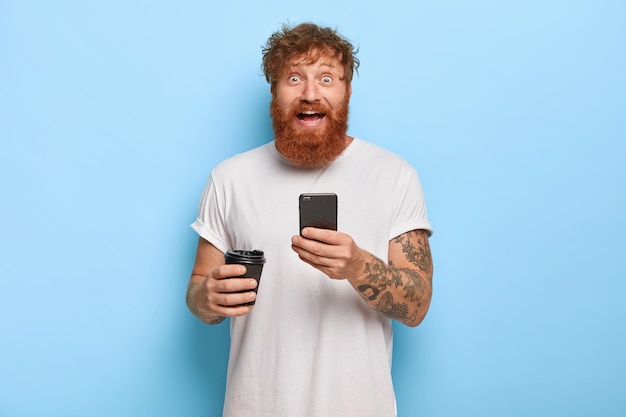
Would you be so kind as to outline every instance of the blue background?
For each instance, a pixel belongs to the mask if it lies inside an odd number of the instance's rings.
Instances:
[[[222,159],[272,139],[268,113],[269,91],[260,69],[261,45],[284,22],[312,21],[336,27],[359,46],[362,67],[353,83],[350,133],[382,145],[408,159],[419,170],[436,232],[431,240],[435,264],[435,294],[428,318],[417,330],[396,326],[394,373],[400,416],[626,416],[625,250],[626,246],[626,4],[621,1],[365,1],[273,2],[241,1],[0,1],[0,339],[0,416],[217,416],[221,413],[228,345],[228,326],[206,327],[186,312],[184,296],[197,238],[189,227],[210,169]]]

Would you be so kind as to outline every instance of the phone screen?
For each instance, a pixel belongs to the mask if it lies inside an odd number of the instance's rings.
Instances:
[[[300,221],[300,234],[304,227],[313,227],[326,229],[337,230],[337,195],[333,193],[306,193],[300,195],[299,199]]]

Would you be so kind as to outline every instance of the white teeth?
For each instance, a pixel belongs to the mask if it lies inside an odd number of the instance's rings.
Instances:
[[[302,114],[311,115],[318,114],[317,112],[313,111],[304,111],[306,112],[302,112]]]

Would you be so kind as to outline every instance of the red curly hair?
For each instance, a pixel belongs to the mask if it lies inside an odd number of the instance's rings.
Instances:
[[[354,72],[357,71],[360,63],[356,55],[358,51],[350,42],[335,30],[327,27],[321,27],[312,23],[303,23],[293,27],[284,24],[282,29],[272,34],[263,49],[262,67],[267,81],[273,85],[286,68],[289,61],[295,57],[306,55],[313,62],[321,55],[327,54],[333,57],[338,57],[344,68],[344,77],[350,85]]]

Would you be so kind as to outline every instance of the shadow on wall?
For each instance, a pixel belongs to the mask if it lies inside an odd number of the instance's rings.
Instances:
[[[181,382],[189,391],[189,402],[185,404],[185,415],[189,417],[206,417],[221,416],[225,391],[226,377],[230,344],[230,323],[228,319],[217,325],[209,325],[204,323],[190,313],[185,304],[185,293],[187,285],[187,276],[184,283],[181,287],[180,301],[183,314],[177,324],[180,328],[179,339],[176,343],[180,346],[180,353],[183,357],[175,360],[181,364],[182,378]],[[189,227],[179,245],[173,245],[180,251],[177,255],[187,274],[190,274],[194,262],[198,236]],[[197,202],[189,203],[189,218],[182,223],[190,224],[196,215]]]
[[[427,331],[423,328],[424,324],[417,328],[409,328],[401,324],[393,322],[394,334],[392,365],[392,374],[399,416],[414,414],[416,409],[416,401],[421,402],[425,400],[422,396],[427,391],[428,383],[425,378],[428,373],[428,363],[434,360]]]
[[[273,131],[271,122],[270,111],[271,94],[269,92],[269,87],[263,84],[253,95],[254,99],[249,100],[244,107],[246,108],[246,114],[253,115],[249,121],[243,128],[243,138],[233,138],[233,141],[239,142],[237,147],[243,149],[243,151],[252,149],[273,140]]]
[[[230,342],[229,330],[230,326],[228,319],[217,325],[208,325],[194,318],[187,330],[188,341],[187,345],[189,349],[188,362],[190,369],[189,376],[192,380],[191,384],[195,390],[195,402],[203,409],[198,411],[198,415],[211,416],[221,416],[225,391],[227,367]]]
[[[230,323],[228,319],[217,325],[206,325],[189,313],[189,321],[185,320],[185,330],[184,339],[189,353],[186,362],[189,367],[188,375],[193,391],[196,404],[198,404],[197,415],[210,416],[221,416],[225,391],[226,379],[230,342]],[[232,127],[224,141],[232,152],[227,158],[240,152],[244,152],[267,143],[273,139],[273,134],[269,109],[271,98],[268,85],[264,84],[254,88],[253,94],[239,94],[240,105],[237,112],[247,118],[245,122]],[[195,237],[180,256],[192,265],[197,242]],[[197,201],[193,201],[190,205],[194,210],[188,222],[191,223],[197,214]],[[207,176],[214,167],[210,166],[206,170]]]
[[[182,336],[187,354],[185,360],[185,384],[191,387],[193,401],[196,407],[189,411],[198,416],[221,416],[225,391],[227,367],[230,344],[230,323],[228,319],[217,325],[206,325],[188,312],[188,317],[181,324],[184,328]],[[251,93],[235,92],[238,117],[244,117],[245,121],[236,125],[222,127],[223,135],[206,130],[207,146],[222,146],[230,152],[222,157],[227,158],[265,144],[273,139],[269,108],[271,97],[267,85],[261,85]],[[181,250],[180,257],[182,264],[189,267],[189,273],[193,264],[197,241],[197,235],[191,231],[194,237],[179,246]],[[197,207],[202,187],[193,201],[186,202],[189,206],[189,215],[187,224],[191,224],[197,214]],[[203,179],[207,178],[213,168],[221,161],[212,162],[216,165],[203,168]]]

